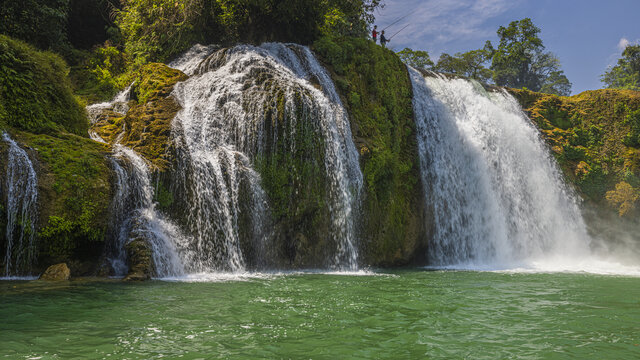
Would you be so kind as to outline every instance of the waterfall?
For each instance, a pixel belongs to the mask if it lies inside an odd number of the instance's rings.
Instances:
[[[184,236],[177,226],[156,210],[156,205],[153,198],[154,191],[151,180],[151,176],[148,164],[134,151],[121,145],[115,145],[112,164],[116,177],[116,192],[112,205],[112,222],[115,226],[114,243],[109,255],[112,266],[117,275],[125,275],[127,270],[125,245],[131,240],[142,236],[151,247],[156,277],[171,277],[180,276],[185,273],[176,243],[183,240]]]
[[[410,68],[414,92],[413,106],[416,118],[421,169],[427,204],[433,211],[433,237],[429,250],[430,262],[436,266],[468,266],[474,268],[494,268],[518,266],[550,257],[565,255],[577,258],[589,255],[589,238],[575,198],[563,183],[558,167],[536,129],[526,117],[515,99],[504,91],[487,91],[477,82],[460,79],[450,79],[432,73],[426,76]]]
[[[241,46],[215,51],[196,66],[196,61],[189,60],[190,55],[200,60],[213,49],[209,48],[196,49],[174,63],[195,75],[176,86],[173,93],[182,107],[173,123],[173,136],[178,159],[175,183],[187,217],[186,225],[195,239],[193,246],[198,254],[195,269],[238,271],[246,268],[240,242],[238,217],[242,210],[241,198],[244,188],[249,192],[250,211],[253,223],[267,224],[269,217],[266,195],[262,189],[260,176],[253,167],[255,159],[265,151],[266,143],[279,139],[268,139],[265,130],[265,109],[272,107],[286,114],[287,121],[312,121],[324,140],[324,169],[329,180],[328,190],[332,229],[330,235],[336,243],[335,255],[329,265],[336,268],[353,270],[357,268],[356,199],[362,187],[362,177],[347,115],[327,72],[323,69],[308,48],[295,45],[265,44],[259,47]],[[256,241],[264,244],[269,235],[263,225],[262,233],[254,225]],[[282,94],[282,107],[278,108],[278,94]]]
[[[5,189],[7,201],[6,211],[7,215],[6,236],[5,276],[18,275],[30,271],[36,257],[36,232],[38,192],[37,185],[37,177],[32,163],[27,154],[7,133],[3,131],[2,138],[8,145],[7,170],[5,184]]]

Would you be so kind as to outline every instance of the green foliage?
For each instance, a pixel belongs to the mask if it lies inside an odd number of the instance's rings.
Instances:
[[[172,56],[185,50],[196,42],[226,45],[239,42],[248,43],[259,43],[267,41],[279,41],[306,44],[313,42],[322,34],[365,36],[369,25],[373,20],[373,10],[380,6],[380,0],[324,0],[320,1],[298,0],[282,1],[274,0],[128,0],[123,2],[123,8],[118,12],[117,23],[123,35],[127,55],[137,64],[155,61],[164,62]]]
[[[553,94],[566,96],[570,94],[571,84],[561,70],[559,60],[551,52],[544,52],[545,48],[542,41],[539,37],[540,29],[534,25],[529,17],[525,19],[511,22],[508,27],[500,27],[497,32],[500,42],[497,50],[493,53],[491,69],[493,70],[493,79],[497,85],[515,88],[526,88],[533,91],[542,91]]]
[[[74,68],[70,76],[76,90],[76,94],[86,100],[87,103],[93,103],[108,100],[112,98],[121,90],[131,82],[130,76],[127,72],[128,61],[125,55],[117,47],[112,46],[110,42],[107,42],[102,46],[94,48],[78,67]]]
[[[420,193],[415,126],[413,119],[411,85],[405,65],[393,52],[376,45],[366,39],[352,38],[334,38],[324,37],[315,43],[313,48],[324,63],[333,71],[334,79],[340,93],[345,97],[349,94],[357,94],[359,101],[353,101],[354,96],[350,95],[347,103],[356,145],[360,151],[367,198],[364,203],[365,236],[367,243],[363,245],[373,264],[396,264],[406,263],[418,244],[422,221],[417,221],[419,197],[415,195]]]
[[[404,63],[414,68],[419,69],[430,70],[434,65],[433,61],[431,60],[427,51],[419,50],[415,51],[410,48],[406,48],[397,53],[397,54]]]
[[[608,90],[588,91],[572,97],[561,97],[536,93],[526,90],[511,90],[520,101],[535,124],[539,127],[555,153],[567,179],[576,185],[578,191],[591,201],[598,203],[605,203],[605,196],[609,191],[618,200],[631,193],[627,189],[616,192],[615,185],[624,182],[632,187],[634,192],[640,188],[640,152],[636,147],[640,146],[640,93],[627,90]],[[623,214],[627,215],[632,207],[627,200],[614,203],[608,198],[607,202],[613,205]]]
[[[622,58],[619,59],[617,65],[611,68],[601,77],[601,81],[605,84],[607,88],[614,88],[636,90],[640,90],[640,45],[630,45],[625,48],[622,54]]]
[[[640,148],[640,109],[633,111],[629,112],[625,119],[625,123],[629,125],[630,129],[629,133],[625,137],[623,140],[624,144],[631,147]]]
[[[41,256],[43,264],[74,259],[93,258],[97,257],[101,251],[107,224],[107,212],[111,196],[110,179],[111,173],[104,155],[107,149],[103,145],[82,137],[67,134],[47,135],[36,135],[24,132],[18,132],[14,135],[18,141],[35,150],[40,167],[39,172],[39,195],[42,200],[39,210],[42,227],[39,232],[40,241],[42,245]]]
[[[478,80],[485,83],[490,80],[493,74],[492,71],[485,66],[492,57],[494,50],[492,45],[488,40],[483,48],[462,53],[457,53],[453,56],[445,53],[442,54],[434,68],[435,71],[455,74]]]
[[[30,43],[44,50],[52,49],[59,50],[65,46],[67,41],[66,32],[66,28],[69,5],[69,0],[5,0],[0,7],[0,34],[4,34]]]
[[[70,84],[67,78],[68,69],[64,61],[57,55],[47,52],[41,52],[22,42],[0,35],[0,106],[3,117],[2,121],[13,127],[37,133],[49,133],[61,130],[80,135],[87,135],[88,123],[84,110],[73,96]]]
[[[174,202],[174,198],[172,192],[168,189],[166,185],[161,182],[157,182],[154,194],[154,200],[158,203],[160,210],[165,210],[170,209]]]

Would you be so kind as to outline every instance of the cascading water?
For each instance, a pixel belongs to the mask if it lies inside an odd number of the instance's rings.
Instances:
[[[2,138],[8,144],[7,171],[5,183],[5,189],[7,200],[7,205],[5,210],[7,214],[6,235],[5,276],[21,275],[30,271],[36,256],[36,231],[38,191],[37,186],[37,177],[32,163],[25,150],[19,147],[15,141],[6,133],[2,133]]]
[[[156,210],[156,205],[153,198],[154,191],[151,181],[151,175],[147,163],[134,151],[121,145],[115,145],[114,150],[115,159],[111,159],[116,177],[116,193],[112,205],[113,222],[116,226],[114,237],[115,241],[109,255],[112,266],[117,275],[125,275],[127,270],[125,246],[130,240],[141,237],[147,241],[151,247],[156,277],[173,277],[183,275],[185,271],[174,242],[184,238],[177,226],[172,223]]]
[[[563,254],[570,254],[576,258],[589,255],[589,236],[575,199],[564,185],[559,170],[537,131],[523,113],[516,100],[504,91],[486,91],[479,83],[461,79],[450,79],[432,73],[426,76],[410,68],[414,92],[413,106],[416,118],[422,177],[428,206],[433,206],[434,233],[429,252],[431,263],[436,266],[457,266],[477,268],[512,267]]]
[[[184,269],[176,247],[175,243],[184,237],[177,226],[156,210],[156,205],[153,198],[154,193],[149,166],[135,151],[118,143],[119,137],[114,148],[111,162],[115,175],[115,195],[111,205],[112,243],[108,245],[107,256],[116,275],[125,275],[128,269],[126,251],[125,247],[129,241],[139,237],[144,238],[151,247],[156,277],[172,277],[184,275]],[[92,105],[87,107],[90,123],[94,125],[107,110],[124,117],[128,110],[132,84],[117,95],[112,101]],[[90,129],[89,134],[92,139],[99,142],[105,142],[98,134]],[[120,136],[125,133],[123,128]]]
[[[173,93],[182,107],[173,123],[173,134],[178,156],[176,185],[187,217],[187,227],[196,239],[195,251],[198,255],[195,270],[216,270],[237,271],[246,268],[239,239],[238,216],[241,211],[240,198],[243,186],[249,190],[253,223],[268,224],[268,210],[258,174],[252,167],[252,163],[263,151],[267,141],[265,131],[265,109],[277,104],[276,92],[283,94],[283,107],[275,111],[285,111],[288,121],[314,121],[325,140],[325,170],[329,181],[330,207],[333,237],[336,244],[335,257],[330,265],[338,268],[352,270],[357,268],[357,247],[355,229],[356,198],[362,186],[362,178],[346,112],[326,71],[321,67],[308,48],[295,45],[265,44],[260,47],[240,46],[215,52],[194,68],[193,61],[179,59],[174,64],[185,64],[196,75],[176,86]],[[269,235],[263,232],[254,235],[263,245]],[[295,110],[301,106],[306,117],[298,118]],[[194,56],[201,57],[202,51],[196,51]],[[320,90],[313,85],[313,81],[319,83]]]

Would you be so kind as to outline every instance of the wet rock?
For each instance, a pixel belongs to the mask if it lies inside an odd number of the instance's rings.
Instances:
[[[129,261],[129,272],[123,281],[141,281],[150,280],[153,272],[153,267],[152,252],[148,242],[143,238],[137,238],[126,245],[126,249]]]
[[[70,279],[70,270],[66,263],[55,264],[51,266],[40,276],[39,280],[52,281],[64,281]]]

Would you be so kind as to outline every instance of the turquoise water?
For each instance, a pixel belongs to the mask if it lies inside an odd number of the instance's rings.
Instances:
[[[258,275],[218,282],[184,282],[156,281],[132,284],[115,281],[76,281],[60,284],[20,281],[0,281],[0,358],[77,359],[221,358],[366,359],[492,359],[507,358],[530,359],[640,359],[640,278],[581,274],[532,274],[414,270],[362,276],[305,273],[301,274]]]

